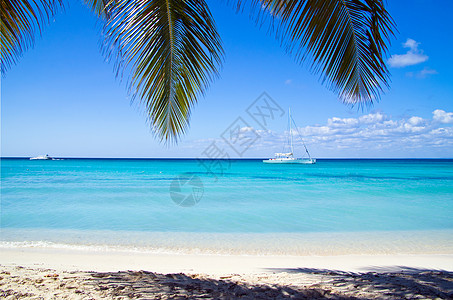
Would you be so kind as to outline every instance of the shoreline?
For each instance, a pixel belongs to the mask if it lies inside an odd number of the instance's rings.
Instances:
[[[274,233],[231,233],[175,232],[153,232],[93,230],[25,229],[8,229],[2,228],[0,232],[0,249],[29,249],[40,248],[52,250],[68,250],[102,252],[129,252],[149,254],[169,254],[173,255],[184,254],[244,255],[255,256],[326,256],[351,255],[436,254],[453,254],[453,230],[385,231],[341,232]]]
[[[2,230],[3,239],[0,243],[0,296],[9,299],[138,299],[188,299],[283,299],[288,298],[315,299],[453,299],[453,255],[450,231],[346,233],[270,234],[139,233],[134,232],[48,231],[26,230]],[[268,250],[285,249],[284,254],[258,254],[252,250],[264,247]],[[289,244],[296,252],[304,255],[291,255],[286,248]],[[157,248],[149,247],[156,242]],[[36,238],[30,242],[29,237]],[[147,236],[152,239],[143,240]]]
[[[279,272],[279,270],[295,270],[301,268],[308,268],[346,272],[399,272],[405,268],[435,270],[453,272],[453,254],[403,254],[369,255],[302,256],[280,255],[228,255],[206,254],[186,254],[142,253],[122,251],[97,251],[83,250],[36,248],[0,248],[0,265],[7,266],[17,266],[46,268],[69,271],[99,271],[106,272],[130,270],[144,270],[162,273],[200,273],[212,275],[223,275],[235,273],[251,274]]]

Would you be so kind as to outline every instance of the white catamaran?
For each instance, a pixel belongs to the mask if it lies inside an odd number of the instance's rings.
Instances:
[[[289,132],[289,136],[290,152],[284,153],[275,153],[275,158],[264,160],[262,161],[265,163],[288,164],[315,164],[317,159],[311,158],[310,154],[304,142],[300,136],[302,143],[309,158],[294,158],[293,139],[293,134],[292,125],[293,123],[297,131],[297,127],[291,115],[291,111],[289,108],[288,116]]]

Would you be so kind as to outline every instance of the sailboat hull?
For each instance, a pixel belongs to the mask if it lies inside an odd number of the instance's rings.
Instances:
[[[273,159],[263,160],[263,163],[278,164],[314,164],[316,163],[316,159],[280,159],[276,158],[278,159]]]

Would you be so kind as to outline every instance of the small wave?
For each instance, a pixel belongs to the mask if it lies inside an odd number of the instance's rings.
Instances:
[[[453,254],[453,242],[450,229],[447,231],[389,232],[332,233],[292,234],[288,233],[270,234],[241,234],[147,233],[121,232],[107,233],[103,232],[82,234],[77,232],[64,234],[59,233],[58,238],[49,236],[46,238],[41,236],[38,241],[37,236],[19,239],[17,234],[13,239],[0,241],[0,248],[7,249],[49,249],[75,251],[104,252],[117,252],[163,254],[210,255],[249,255],[258,256],[263,255],[322,256],[358,254]]]
[[[27,248],[39,248],[50,249],[73,250],[81,251],[100,252],[129,252],[152,253],[177,253],[174,251],[168,251],[168,249],[147,249],[143,247],[125,246],[99,245],[84,245],[56,243],[52,242],[44,241],[24,241],[20,242],[12,241],[2,241],[0,244],[0,248],[6,249]]]

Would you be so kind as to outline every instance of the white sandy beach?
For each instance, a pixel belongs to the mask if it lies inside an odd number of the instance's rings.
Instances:
[[[175,298],[262,298],[342,298],[385,299],[406,298],[451,299],[453,295],[453,254],[373,255],[301,256],[196,255],[122,252],[118,251],[100,251],[36,248],[4,248],[0,250],[1,279],[0,294],[8,299],[43,297],[47,299],[55,298],[82,299],[116,298],[120,299],[137,298],[160,299]]]
[[[174,273],[187,272],[202,273],[210,275],[222,275],[234,273],[245,273],[249,274],[266,273],[272,273],[277,270],[288,269],[307,268],[337,270],[347,272],[398,271],[400,267],[435,270],[443,270],[453,272],[453,254],[433,254],[423,255],[419,254],[365,255],[310,256],[274,256],[268,255],[264,256],[244,255],[172,254],[124,252],[120,251],[100,251],[78,250],[52,249],[35,247],[37,248],[6,248],[0,249],[0,264],[6,266],[20,265],[26,267],[39,267],[73,271],[79,270],[104,272],[130,270],[147,270],[162,273]]]

